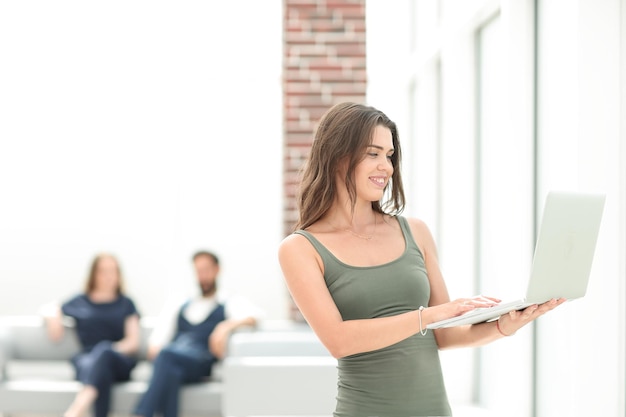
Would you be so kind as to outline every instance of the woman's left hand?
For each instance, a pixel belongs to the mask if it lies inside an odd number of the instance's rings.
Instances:
[[[558,299],[552,299],[539,305],[535,304],[528,307],[523,310],[518,311],[514,310],[502,316],[498,319],[498,323],[501,333],[507,336],[512,335],[522,327],[544,314],[562,304],[567,300],[564,298],[560,298]]]

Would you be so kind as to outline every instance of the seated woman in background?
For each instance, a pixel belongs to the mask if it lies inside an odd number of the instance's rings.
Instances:
[[[113,382],[129,380],[131,372],[137,362],[135,355],[139,347],[139,315],[132,300],[123,294],[121,273],[119,264],[115,257],[109,254],[100,254],[93,260],[84,293],[76,295],[60,306],[56,306],[45,313],[48,335],[54,342],[62,339],[64,332],[62,317],[69,316],[75,320],[75,327],[82,350],[71,359],[76,371],[76,378],[84,385],[65,413],[64,417],[82,417],[93,404],[95,411],[95,417],[106,417],[110,407],[110,393]]]

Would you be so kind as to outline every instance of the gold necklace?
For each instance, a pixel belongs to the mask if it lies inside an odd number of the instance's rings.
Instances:
[[[349,233],[356,237],[367,241],[371,240],[375,234],[376,230],[377,222],[377,218],[375,214],[374,229],[371,235],[363,235],[358,233],[354,231],[349,228],[341,229]],[[336,227],[329,222],[334,229],[339,230],[341,230],[340,229]]]

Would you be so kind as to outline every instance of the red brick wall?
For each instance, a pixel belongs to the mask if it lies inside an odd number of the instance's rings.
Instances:
[[[334,104],[344,101],[364,102],[366,93],[365,16],[365,0],[284,0],[283,46],[284,164],[283,180],[284,184],[284,235],[291,233],[297,218],[297,209],[295,201],[300,168],[308,155],[316,124],[323,113]],[[291,302],[290,315],[294,320],[303,320],[295,305]]]
[[[298,179],[298,172],[308,154],[316,123],[324,112],[332,105],[344,101],[364,102],[366,91],[365,21],[365,0],[284,0],[284,50],[283,54],[284,152],[284,235],[290,234],[297,219],[297,208],[294,200]]]

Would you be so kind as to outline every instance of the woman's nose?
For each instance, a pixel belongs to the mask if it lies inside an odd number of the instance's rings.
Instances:
[[[393,170],[393,165],[391,160],[387,158],[385,158],[385,160],[380,162],[378,166],[378,169],[382,171],[386,171]]]

